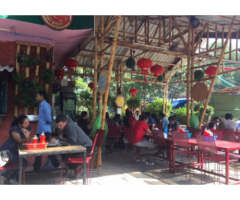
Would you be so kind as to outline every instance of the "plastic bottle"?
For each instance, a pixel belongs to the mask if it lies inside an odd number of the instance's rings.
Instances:
[[[35,144],[38,142],[38,139],[36,135],[35,135],[32,140],[32,143]]]
[[[46,137],[43,131],[42,134],[40,136],[40,143],[45,143],[45,139]]]

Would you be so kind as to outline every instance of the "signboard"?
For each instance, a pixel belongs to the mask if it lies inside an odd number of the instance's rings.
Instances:
[[[99,76],[98,87],[99,93],[102,95],[104,95],[106,91],[106,85],[108,72],[105,70],[103,71],[101,71]]]
[[[69,27],[72,22],[72,16],[70,15],[43,15],[42,17],[43,21],[47,24],[46,25],[55,30],[63,30]]]

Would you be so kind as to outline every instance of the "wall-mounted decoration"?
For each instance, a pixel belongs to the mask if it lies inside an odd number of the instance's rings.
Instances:
[[[14,70],[14,66],[8,66],[10,65],[2,66],[0,64],[0,71],[7,70],[8,72],[12,72]]]
[[[72,18],[74,18],[70,15],[43,15],[42,17],[43,21],[47,24],[46,25],[52,29],[60,31],[61,30],[63,30],[69,27],[72,22]]]

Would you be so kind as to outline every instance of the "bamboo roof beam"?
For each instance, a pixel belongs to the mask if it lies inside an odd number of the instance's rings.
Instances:
[[[174,17],[174,23],[178,31],[180,37],[183,43],[186,50],[188,50],[188,47],[186,42],[184,38],[178,25],[178,23],[175,16]]]

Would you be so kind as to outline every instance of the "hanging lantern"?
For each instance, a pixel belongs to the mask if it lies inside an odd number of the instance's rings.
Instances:
[[[151,68],[152,64],[152,61],[150,59],[146,58],[141,58],[143,59],[138,60],[137,65],[140,69],[141,67],[141,74],[144,75],[144,80],[146,84],[147,80],[145,76],[146,75],[148,75],[148,69]]]
[[[126,66],[131,69],[133,69],[136,64],[135,60],[131,57],[127,59],[126,62]]]
[[[133,88],[132,89],[131,88],[129,92],[131,93],[131,94],[133,98],[134,101],[134,98],[136,95],[138,91],[137,89]]]
[[[216,68],[215,66],[212,66],[208,67],[205,71],[205,73],[209,76],[213,76],[215,74]],[[219,69],[217,73],[218,75],[219,71]]]
[[[158,64],[155,65],[150,68],[151,73],[155,74],[154,75],[154,77],[158,78],[158,76],[164,72],[164,68],[160,65],[156,65]],[[157,79],[156,78],[155,83],[157,83]]]
[[[94,89],[94,82],[90,82],[88,85],[88,86],[91,90],[92,92]]]
[[[60,69],[58,69],[54,71],[54,73],[57,78],[58,82],[60,82],[63,78],[63,77],[65,74],[64,70]]]
[[[122,95],[120,94],[119,94],[116,99],[115,102],[118,108],[121,108],[124,104],[124,99]]]
[[[75,59],[71,58],[68,58],[67,61],[66,59],[64,63],[67,68],[68,66],[68,71],[70,75],[70,80],[72,75],[70,74],[74,73],[74,67],[75,69],[78,65],[78,63]]]
[[[159,75],[157,79],[158,82],[162,82],[164,80],[164,76],[160,75]]]
[[[194,79],[199,80],[203,79],[204,77],[204,72],[201,70],[196,70],[194,73]]]

